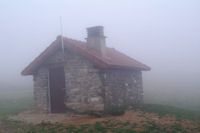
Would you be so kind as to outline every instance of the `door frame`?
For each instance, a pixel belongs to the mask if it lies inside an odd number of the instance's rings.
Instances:
[[[48,64],[48,85],[47,90],[48,88],[47,92],[48,90],[47,94],[48,92],[48,99],[47,104],[48,102],[48,106],[47,109],[48,107],[48,112],[51,113],[52,113],[52,107],[51,109],[52,104],[51,106],[52,102],[51,104],[51,96],[50,81],[50,69],[53,68],[59,67],[63,67],[64,71],[64,76],[65,74],[65,62],[59,62],[57,63],[52,63]]]
[[[51,94],[50,90],[51,92],[50,87],[50,68],[48,68],[48,93],[47,91],[48,95],[48,112],[51,113],[52,113],[51,106],[51,95],[49,94]]]

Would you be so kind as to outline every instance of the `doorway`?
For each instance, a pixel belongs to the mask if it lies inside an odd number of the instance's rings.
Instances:
[[[49,78],[50,96],[51,112],[54,113],[64,113],[65,111],[65,106],[64,102],[65,92],[64,87],[65,89],[65,80],[64,67],[60,66],[62,67],[58,66],[60,67],[56,67],[50,68],[49,74]]]

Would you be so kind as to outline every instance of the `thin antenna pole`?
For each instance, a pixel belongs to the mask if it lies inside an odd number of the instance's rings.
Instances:
[[[63,29],[62,20],[62,16],[60,16],[60,25],[61,35],[61,39],[62,51],[64,55],[64,49],[63,36]]]

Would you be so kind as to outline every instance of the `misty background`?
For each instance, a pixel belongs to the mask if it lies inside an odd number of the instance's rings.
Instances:
[[[66,1],[62,0],[56,1],[51,0],[47,1],[32,0],[28,1],[17,0],[19,1],[0,1],[0,91],[1,94],[14,92],[21,93],[28,91],[32,92],[33,88],[32,76],[21,76],[21,71],[51,43],[60,33],[60,26],[59,17],[62,16],[64,36],[84,41],[86,36],[86,28],[92,26],[101,25],[105,28],[104,32],[107,37],[106,42],[108,47],[113,47],[118,50],[151,67],[152,71],[143,72],[144,92],[144,99],[146,103],[155,103],[164,104],[194,109],[200,109],[200,1],[196,0],[140,0],[136,1],[132,0],[119,1],[113,0],[106,1],[88,0],[80,1],[76,0]]]

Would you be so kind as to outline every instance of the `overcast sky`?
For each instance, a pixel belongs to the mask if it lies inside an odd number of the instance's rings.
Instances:
[[[64,0],[28,0],[30,1],[14,0],[10,1],[4,0],[0,0],[0,59],[1,63],[0,68],[0,88],[7,87],[32,87],[32,80],[31,76],[27,77],[21,77],[20,72],[53,41],[60,33],[59,16],[62,16],[63,24],[64,36],[80,40],[85,40],[86,34],[86,28],[92,26],[100,25],[104,26],[107,39],[107,46],[113,47],[142,62],[153,69],[149,72],[144,72],[144,87],[146,91],[156,89],[163,91],[163,89],[177,89],[194,90],[192,91],[200,95],[200,87],[199,83],[200,79],[200,0],[136,0],[138,1],[130,0],[83,0]]]

